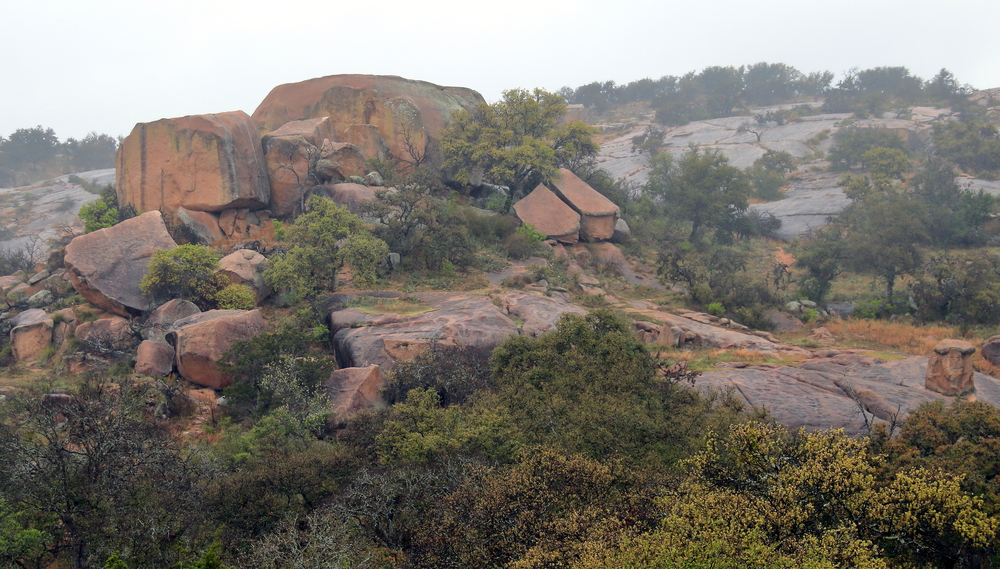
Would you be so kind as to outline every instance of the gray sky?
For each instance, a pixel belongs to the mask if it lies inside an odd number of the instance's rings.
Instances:
[[[0,135],[40,124],[54,129],[61,140],[95,131],[125,136],[135,124],[169,117],[244,109],[249,115],[274,85],[341,73],[387,74],[476,89],[493,102],[508,88],[579,86],[599,79],[625,83],[639,78],[681,74],[713,65],[742,65],[761,61],[789,63],[804,72],[831,70],[839,77],[848,69],[900,64],[927,80],[944,66],[975,88],[1000,87],[1000,53],[995,42],[1000,5],[998,0],[756,0],[605,0],[506,0],[492,3],[446,0],[300,0],[293,2],[249,0],[0,0]]]

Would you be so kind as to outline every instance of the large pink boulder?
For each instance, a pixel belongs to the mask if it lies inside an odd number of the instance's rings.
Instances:
[[[136,355],[135,368],[135,373],[140,375],[153,376],[166,376],[173,372],[175,352],[173,346],[160,342],[145,340],[138,347]]]
[[[122,222],[114,226],[76,237],[66,246],[65,263],[68,275],[74,287],[91,304],[111,312],[127,317],[134,313],[140,313],[155,306],[156,300],[143,294],[139,286],[153,254],[158,250],[175,248],[176,244],[167,232],[159,211],[151,211]]]
[[[259,311],[223,310],[212,310],[174,322],[174,330],[168,333],[166,339],[175,349],[177,370],[183,378],[195,384],[214,389],[222,389],[232,383],[232,378],[218,369],[218,362],[224,353],[237,341],[250,339],[265,330],[265,323]]]
[[[30,309],[19,314],[12,320],[13,327],[10,336],[14,358],[18,361],[32,360],[37,359],[41,352],[52,343],[54,322],[45,311],[40,309]]]
[[[523,223],[532,225],[539,233],[563,243],[576,243],[579,239],[579,234],[581,223],[581,216],[555,194],[545,186],[540,184],[528,195],[514,204],[513,208],[517,216]]]
[[[201,310],[193,303],[187,300],[179,299],[172,299],[153,310],[143,324],[142,334],[145,339],[160,342],[166,342],[166,334],[173,329],[175,323],[193,315],[200,314]]]
[[[245,285],[253,290],[258,303],[271,293],[271,288],[266,285],[263,274],[267,267],[267,259],[261,254],[255,251],[247,249],[240,249],[222,258],[219,262],[220,269],[218,273],[228,279],[230,283]]]
[[[324,382],[323,387],[330,399],[334,411],[340,419],[348,418],[364,408],[385,407],[385,402],[379,393],[387,384],[378,364],[365,367],[344,368],[334,371],[328,380]]]
[[[580,238],[585,241],[601,241],[611,239],[614,233],[620,210],[614,203],[591,187],[569,170],[562,167],[551,183],[553,192],[557,195],[581,216]]]
[[[255,123],[242,111],[214,114],[196,115],[137,124],[118,150],[116,179],[119,202],[132,205],[139,211],[159,210],[172,216],[179,207],[197,211],[219,211],[236,208],[260,209],[267,206],[270,200],[267,169]]]
[[[75,336],[86,346],[89,351],[106,355],[117,355],[122,354],[131,349],[137,339],[131,328],[129,321],[119,316],[112,316],[107,318],[103,318],[90,322],[81,323],[76,327]]]
[[[452,114],[459,110],[471,110],[479,103],[485,102],[481,95],[470,89],[441,86],[394,76],[356,75],[335,75],[274,87],[251,116],[263,133],[268,133],[291,121],[309,118],[329,117],[341,142],[358,140],[358,130],[353,125],[374,125],[393,156],[405,162],[425,161],[440,165],[439,143],[442,130],[448,125]],[[365,152],[372,152],[371,146],[358,144]],[[379,158],[368,153],[364,158]]]
[[[379,188],[364,185],[355,183],[338,183],[336,184],[324,185],[313,188],[310,193],[329,199],[338,205],[342,206],[346,206],[351,213],[357,214],[361,213],[361,205],[367,202],[373,201],[377,199],[376,192]]]

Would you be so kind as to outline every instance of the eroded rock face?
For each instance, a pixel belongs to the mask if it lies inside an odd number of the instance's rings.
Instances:
[[[267,169],[255,123],[242,111],[188,116],[138,124],[122,143],[117,156],[117,189],[119,202],[134,205],[138,211],[160,210],[172,216],[180,206],[190,210],[215,212],[235,208],[259,209],[268,206],[270,195]]]
[[[258,303],[271,293],[271,288],[264,283],[263,273],[267,267],[267,259],[260,253],[247,249],[243,249],[234,252],[222,258],[219,262],[220,269],[217,273],[227,277],[232,284],[241,284],[249,287],[253,290]]]
[[[565,314],[587,315],[588,311],[562,298],[555,296],[550,297],[519,291],[514,291],[494,297],[501,305],[504,313],[521,321],[521,333],[532,337],[555,329],[560,318]]]
[[[439,144],[441,132],[455,111],[474,108],[476,104],[485,102],[481,95],[469,89],[439,86],[430,83],[393,76],[359,75],[334,75],[274,87],[252,115],[261,132],[268,133],[293,120],[327,117],[333,122],[339,141],[348,141],[360,147],[366,158],[379,157],[369,154],[377,144],[359,144],[364,132],[353,125],[370,125],[376,128],[392,156],[411,163],[416,157],[440,166]]]
[[[14,358],[18,361],[32,360],[37,359],[40,353],[52,343],[53,329],[54,325],[53,321],[43,309],[31,309],[20,313],[14,318],[10,336]]]
[[[221,240],[224,236],[219,224],[219,219],[217,215],[212,213],[189,210],[180,206],[176,211],[178,221],[192,233],[201,243],[210,244],[216,241]]]
[[[330,378],[324,382],[323,387],[329,397],[334,411],[339,419],[345,419],[366,408],[385,406],[385,402],[379,393],[387,384],[378,364],[365,367],[343,368],[332,372]]]
[[[152,256],[158,250],[175,248],[176,244],[167,232],[159,211],[151,211],[115,225],[74,238],[67,246],[64,260],[68,275],[74,287],[88,302],[103,309],[126,317],[146,310],[157,304],[157,300],[143,294],[139,287]]]
[[[166,339],[175,349],[176,367],[181,376],[192,383],[214,389],[222,389],[232,383],[232,378],[219,370],[217,362],[233,343],[239,340],[248,340],[265,330],[264,321],[259,311],[223,310],[212,310],[185,318],[174,323],[174,329],[166,335]]]
[[[532,225],[539,233],[563,243],[576,243],[579,239],[579,233],[581,225],[581,216],[548,188],[540,184],[528,195],[514,204],[513,208],[517,216],[523,223]]]
[[[325,140],[319,152],[319,158],[316,164],[316,176],[318,181],[323,182],[346,180],[354,176],[362,177],[366,174],[365,167],[365,158],[362,154],[360,148],[352,144]]]
[[[173,327],[174,323],[190,316],[200,314],[201,310],[192,302],[180,299],[173,299],[154,309],[144,323],[142,334],[145,339],[161,342],[166,342],[166,335]]]
[[[615,204],[592,188],[568,169],[561,168],[552,182],[552,191],[581,215],[580,239],[587,241],[597,241],[608,240],[613,237],[620,210]]]
[[[391,370],[399,363],[411,359],[424,352],[434,342],[445,345],[457,345],[492,348],[509,336],[518,333],[517,325],[486,297],[473,297],[447,293],[421,293],[416,296],[428,304],[432,311],[410,316],[395,314],[366,314],[356,309],[348,308],[331,313],[330,326],[338,362],[344,367],[362,367],[378,364],[383,370]]]
[[[988,361],[995,366],[1000,365],[1000,334],[989,338],[982,348],[982,356]]]
[[[103,354],[109,354],[122,353],[134,346],[136,339],[127,320],[117,316],[107,317],[90,322],[81,323],[76,327],[75,334],[80,341],[89,347],[91,351]]]
[[[951,396],[958,396],[975,390],[975,384],[973,378],[974,370],[972,364],[972,357],[976,349],[971,343],[961,340],[947,339],[938,343],[929,358],[925,380],[925,387],[929,390]]]

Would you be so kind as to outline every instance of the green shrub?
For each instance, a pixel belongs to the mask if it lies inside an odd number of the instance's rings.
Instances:
[[[707,305],[706,310],[707,313],[715,316],[720,317],[725,313],[725,309],[722,303],[718,302],[712,302]]]
[[[388,244],[366,232],[352,234],[338,251],[339,258],[352,268],[353,282],[356,286],[367,287],[373,286],[377,282],[379,269],[384,265],[389,252]]]
[[[170,299],[179,298],[189,300],[197,305],[203,310],[214,307],[216,294],[227,284],[225,278],[215,273],[218,269],[218,257],[215,251],[199,245],[186,244],[175,248],[156,251],[140,284],[141,291],[158,299]]]
[[[83,221],[85,233],[89,233],[104,228],[110,227],[120,222],[135,216],[137,213],[134,207],[130,205],[119,207],[114,187],[109,185],[101,193],[101,198],[80,207],[79,216]]]
[[[215,298],[218,309],[246,310],[251,310],[255,308],[256,304],[255,294],[251,288],[242,284],[230,284],[217,293]]]

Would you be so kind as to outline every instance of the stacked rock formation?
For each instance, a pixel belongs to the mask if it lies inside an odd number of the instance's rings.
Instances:
[[[553,180],[551,189],[541,184],[527,196],[514,205],[515,212],[523,222],[534,226],[536,230],[550,238],[565,243],[574,243],[578,241],[605,241],[613,239],[616,234],[616,226],[620,227],[618,240],[624,240],[627,227],[618,225],[620,208],[567,169],[560,169]]]
[[[977,349],[970,343],[962,340],[947,339],[938,343],[929,357],[925,379],[925,387],[929,390],[951,396],[956,396],[975,391],[974,376],[974,371],[971,357]]]

